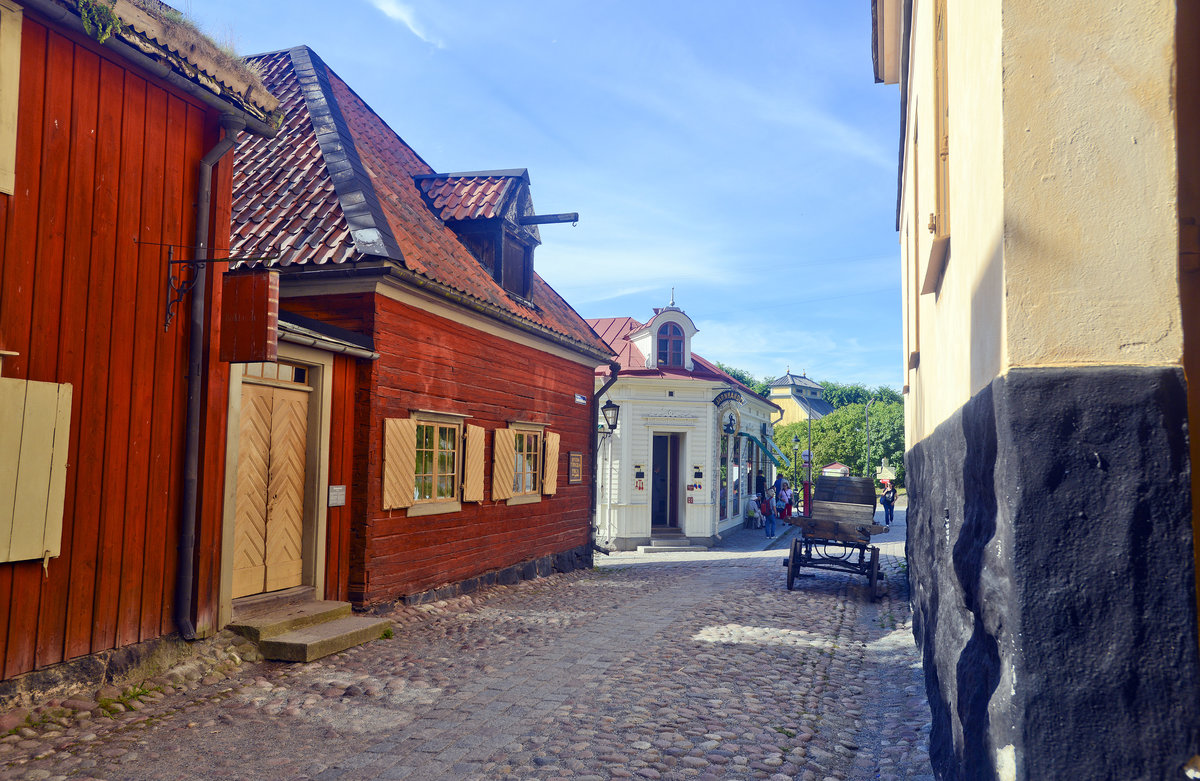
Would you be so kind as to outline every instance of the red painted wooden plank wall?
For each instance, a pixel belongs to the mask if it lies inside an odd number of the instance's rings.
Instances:
[[[15,194],[0,196],[0,348],[21,353],[4,363],[4,376],[73,384],[74,391],[62,552],[43,572],[42,562],[0,563],[0,676],[5,678],[71,658],[170,633],[178,532],[187,363],[187,300],[169,331],[165,333],[166,248],[136,241],[191,245],[199,159],[220,137],[214,111],[131,69],[87,39],[54,30],[27,13],[23,26]],[[215,576],[220,530],[228,367],[215,361],[215,352],[206,363],[207,405],[199,532],[197,620],[209,629],[216,612]],[[215,170],[214,235],[228,239],[231,156]],[[219,308],[219,287],[206,290],[211,310]]]
[[[567,485],[567,452],[582,452],[585,476],[590,474],[591,407],[575,403],[575,393],[590,398],[594,387],[594,366],[587,366],[471,328],[380,295],[338,295],[286,299],[281,308],[374,336],[379,361],[360,363],[356,409],[354,516],[360,520],[354,530],[349,599],[360,604],[372,604],[462,580],[516,563],[586,545],[589,540],[589,484]],[[408,518],[404,510],[381,511],[383,420],[388,417],[407,417],[413,408],[471,415],[470,422],[488,430],[485,452],[485,500],[482,504],[464,503],[459,513]],[[516,420],[539,421],[561,436],[558,493],[535,504],[514,506],[490,501],[492,431]]]
[[[357,375],[357,359],[338,354],[334,358],[328,484],[347,486],[347,501],[345,506],[328,508],[326,524],[326,553],[325,598],[344,601],[349,600],[351,527],[354,488],[352,484],[354,461],[354,404]]]

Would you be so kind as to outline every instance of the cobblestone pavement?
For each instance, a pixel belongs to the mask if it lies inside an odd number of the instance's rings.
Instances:
[[[0,779],[579,779],[847,779],[931,780],[927,750],[929,715],[909,623],[901,543],[883,543],[886,591],[877,603],[866,600],[865,577],[821,572],[787,592],[782,549],[762,550],[761,532],[739,531],[723,540],[723,549],[701,554],[613,555],[594,570],[529,581],[427,605],[393,609],[394,636],[306,665],[246,662],[254,651],[234,644],[213,653],[214,671],[180,670],[138,685],[45,704],[0,742]]]

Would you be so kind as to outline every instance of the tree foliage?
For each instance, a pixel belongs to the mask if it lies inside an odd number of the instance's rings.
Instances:
[[[862,476],[867,471],[872,478],[882,458],[887,457],[890,466],[896,471],[898,485],[904,485],[904,414],[903,401],[891,402],[878,399],[870,407],[870,466],[866,466],[866,421],[863,403],[851,403],[840,407],[828,415],[812,422],[812,443],[814,478],[821,467],[832,462],[840,462],[850,467],[852,475]],[[793,437],[799,437],[796,453],[807,448],[808,426],[806,420],[775,427],[774,438],[777,446],[791,458],[793,451]],[[803,479],[800,468],[795,471]]]
[[[753,390],[759,395],[765,398],[769,395],[769,383],[774,379],[769,377],[762,380],[756,380],[750,372],[736,368],[717,362],[716,366],[723,371],[733,377]]]
[[[849,384],[832,381],[822,382],[822,398],[830,403],[834,408],[838,408],[853,404],[863,405],[872,398],[876,398],[878,403],[886,402],[904,404],[902,395],[890,387],[882,385],[872,389],[860,383]]]

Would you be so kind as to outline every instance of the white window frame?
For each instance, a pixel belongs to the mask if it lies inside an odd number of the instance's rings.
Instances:
[[[448,497],[437,496],[436,482],[438,477],[435,464],[433,497],[421,497],[418,479],[423,474],[416,471],[418,461],[414,462],[414,481],[413,504],[407,508],[407,516],[412,517],[461,511],[461,492],[465,449],[464,444],[464,424],[468,416],[424,410],[412,410],[409,415],[414,419],[416,427],[414,446],[417,453],[421,451],[420,435],[422,427],[449,428],[454,429],[455,455],[454,472],[450,475],[452,482],[452,495]],[[435,440],[433,451],[435,461],[439,452]]]

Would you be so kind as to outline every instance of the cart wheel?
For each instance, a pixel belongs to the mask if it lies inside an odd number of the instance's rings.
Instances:
[[[871,601],[877,600],[877,587],[880,567],[879,560],[879,552],[878,548],[872,548],[868,567],[869,575],[869,592]]]
[[[794,590],[796,580],[799,576],[802,558],[801,552],[802,548],[801,540],[797,538],[793,538],[788,561],[787,586],[788,591]]]

